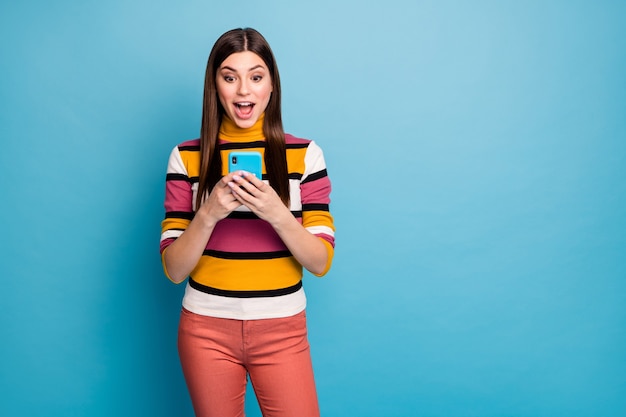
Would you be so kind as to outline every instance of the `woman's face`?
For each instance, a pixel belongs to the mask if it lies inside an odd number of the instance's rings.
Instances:
[[[239,128],[248,128],[254,125],[265,110],[269,102],[273,88],[270,73],[263,60],[255,53],[247,51],[232,54],[225,59],[218,69],[216,77],[217,90],[220,102],[229,118],[233,120]]]

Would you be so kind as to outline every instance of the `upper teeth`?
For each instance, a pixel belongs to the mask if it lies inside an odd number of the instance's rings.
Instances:
[[[237,103],[238,106],[251,106],[252,104],[253,103],[246,102],[244,103]]]

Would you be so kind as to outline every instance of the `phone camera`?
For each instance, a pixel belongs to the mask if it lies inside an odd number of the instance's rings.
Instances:
[[[237,164],[237,158],[236,156],[232,156],[232,157],[231,159],[233,164]]]

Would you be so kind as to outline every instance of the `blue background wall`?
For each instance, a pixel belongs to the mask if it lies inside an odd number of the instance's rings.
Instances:
[[[617,1],[398,1],[235,2],[129,0],[51,2],[27,0],[0,5],[0,135],[2,264],[0,370],[1,416],[192,416],[192,412],[177,358],[175,337],[183,287],[168,283],[161,270],[158,249],[166,161],[171,147],[198,134],[205,63],[212,44],[222,32],[237,26],[255,26],[270,40],[282,73],[286,131],[317,140],[324,149],[334,185],[333,206],[338,229],[335,268],[322,281],[307,275],[310,333],[323,416],[626,416],[626,48],[625,3]],[[250,401],[247,413],[257,417],[259,409]]]

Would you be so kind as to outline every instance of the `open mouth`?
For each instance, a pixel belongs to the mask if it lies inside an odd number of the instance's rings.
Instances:
[[[254,103],[248,102],[237,102],[239,103],[235,103],[235,108],[237,116],[241,118],[249,118],[252,113],[254,105]]]

